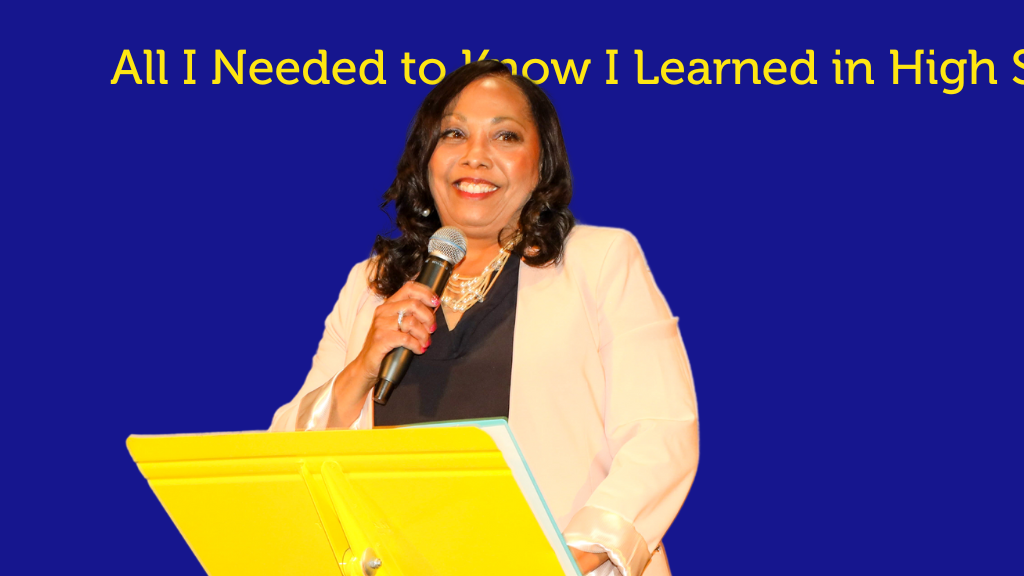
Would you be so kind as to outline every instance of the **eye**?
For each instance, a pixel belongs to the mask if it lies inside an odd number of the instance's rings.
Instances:
[[[464,138],[464,133],[460,130],[456,128],[450,128],[441,131],[440,139],[445,140],[450,140]]]
[[[502,131],[497,134],[496,139],[503,142],[517,142],[521,141],[521,137],[516,132],[505,130],[507,131]]]

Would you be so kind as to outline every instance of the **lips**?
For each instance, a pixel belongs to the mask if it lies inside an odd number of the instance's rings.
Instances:
[[[452,185],[462,196],[470,198],[483,198],[498,190],[498,186],[486,180],[475,178],[462,178],[455,181]]]

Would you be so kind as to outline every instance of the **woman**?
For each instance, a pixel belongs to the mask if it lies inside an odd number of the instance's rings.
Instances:
[[[420,107],[386,202],[395,202],[399,238],[377,238],[373,258],[354,266],[329,318],[311,370],[297,396],[276,412],[271,431],[358,428],[423,421],[506,416],[552,512],[584,573],[660,576],[670,574],[660,541],[681,506],[695,475],[698,450],[696,403],[688,364],[675,321],[652,278],[635,239],[625,231],[576,225],[568,209],[572,182],[557,115],[541,89],[494,61],[480,61],[460,68],[437,85]],[[436,295],[413,280],[426,256],[426,240],[442,225],[456,226],[467,235],[467,256],[458,266],[443,295]],[[374,406],[369,396],[385,354],[399,345],[419,354],[386,406]]]

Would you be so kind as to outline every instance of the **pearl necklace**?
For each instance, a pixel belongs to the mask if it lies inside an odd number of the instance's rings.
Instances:
[[[519,240],[518,235],[507,244],[500,248],[498,255],[485,267],[480,275],[471,277],[463,277],[457,273],[452,273],[449,279],[441,299],[442,305],[456,312],[464,312],[477,302],[482,302],[502,270],[504,265],[510,256],[511,250]]]

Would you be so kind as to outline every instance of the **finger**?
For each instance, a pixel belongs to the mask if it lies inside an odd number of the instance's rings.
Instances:
[[[414,337],[419,343],[422,348],[429,347],[431,340],[429,328],[415,318],[407,317],[402,321],[402,331]]]
[[[428,307],[421,302],[414,300],[407,300],[400,303],[400,311],[404,312],[403,326],[406,319],[413,319],[426,327],[432,328],[436,328],[436,319],[434,309]]]
[[[421,354],[426,351],[427,346],[422,343],[415,337],[410,334],[403,332],[389,332],[382,336],[380,340],[383,345],[380,357],[382,362],[384,356],[393,349],[401,347],[405,348],[416,354]]]
[[[397,348],[405,348],[416,354],[422,354],[426,349],[413,335],[393,330],[379,330],[374,327],[369,335],[364,345],[364,350],[362,354],[364,360],[363,364],[365,372],[369,375],[377,375],[384,358],[388,353]]]
[[[436,320],[435,311],[416,300],[403,300],[398,302],[387,302],[379,306],[374,313],[374,325],[377,329],[390,330],[399,330],[398,316],[401,312],[403,318],[401,323],[402,327],[409,321],[415,320],[421,323],[431,332],[436,329]]]
[[[435,310],[414,299],[394,301],[387,301],[379,306],[374,312],[375,320],[383,320],[376,324],[385,328],[397,329],[397,317],[401,312],[405,318],[414,318],[430,328],[436,325]]]
[[[417,300],[429,307],[437,307],[440,303],[439,298],[426,286],[417,282],[411,281],[401,287],[388,301],[413,300]]]
[[[411,338],[414,343],[407,348],[415,351],[430,345],[431,340],[429,327],[434,329],[435,325],[427,326],[420,322],[412,314],[407,314],[403,319],[400,326],[397,321],[397,315],[379,317],[375,319],[371,331],[371,336],[375,347],[383,350],[382,355],[396,346],[406,346],[401,342],[409,342],[400,337],[397,341],[392,339],[398,335]]]

